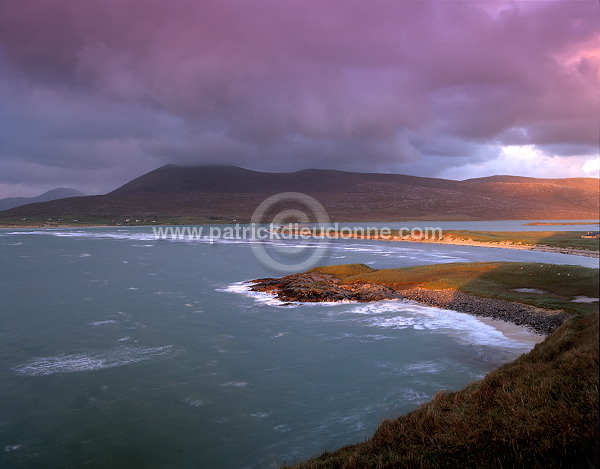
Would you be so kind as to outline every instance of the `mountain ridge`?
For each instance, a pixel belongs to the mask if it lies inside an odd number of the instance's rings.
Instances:
[[[165,165],[138,177],[102,196],[77,197],[29,205],[0,212],[0,218],[15,217],[52,217],[84,215],[106,217],[128,216],[135,217],[204,217],[248,221],[256,207],[266,198],[279,192],[298,192],[310,195],[323,203],[333,221],[385,221],[405,219],[469,219],[596,219],[599,207],[599,181],[595,178],[541,179],[510,176],[496,176],[459,181],[397,174],[347,172],[338,170],[308,169],[283,173],[269,173],[232,166],[189,166]]]
[[[32,203],[43,202],[64,198],[85,196],[86,195],[77,190],[68,188],[54,188],[34,197],[13,197],[0,199],[0,211],[6,210],[28,204]]]

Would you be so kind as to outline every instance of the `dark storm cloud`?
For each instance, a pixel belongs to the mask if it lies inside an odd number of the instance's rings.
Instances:
[[[151,1],[3,1],[0,29],[3,77],[0,86],[3,100],[0,184],[26,183],[27,173],[13,168],[46,168],[49,184],[64,174],[63,184],[109,189],[163,163],[227,163],[271,171],[316,167],[438,175],[468,164],[482,165],[497,158],[503,145],[538,145],[551,157],[597,155],[599,52],[597,46],[598,5],[593,2],[479,2],[255,1]]]

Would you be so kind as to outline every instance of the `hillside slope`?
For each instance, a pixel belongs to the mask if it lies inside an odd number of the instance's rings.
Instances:
[[[598,180],[593,178],[549,179],[519,178],[502,176],[458,181],[391,174],[363,173],[310,169],[289,173],[267,173],[227,166],[205,166],[189,167],[166,165],[139,177],[103,196],[81,197],[25,206],[0,213],[0,218],[88,216],[103,217],[127,216],[136,217],[216,217],[227,219],[248,220],[256,207],[268,196],[281,192],[301,192],[313,196],[324,205],[333,221],[382,221],[408,219],[438,220],[443,219],[596,219],[599,207]]]
[[[17,197],[0,199],[0,211],[9,209],[32,203],[44,202],[63,198],[84,196],[84,194],[74,189],[60,188],[55,188],[35,197]]]

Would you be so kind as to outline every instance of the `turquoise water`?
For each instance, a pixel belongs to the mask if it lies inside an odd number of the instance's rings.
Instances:
[[[242,281],[274,275],[254,259],[248,242],[156,241],[149,228],[35,230],[0,230],[1,287],[0,300],[0,468],[49,467],[264,468],[305,458],[369,437],[382,419],[406,413],[442,389],[458,389],[531,348],[530,341],[513,339],[470,316],[409,303],[389,301],[369,304],[299,305],[284,307],[265,295],[248,293]],[[378,267],[484,260],[524,260],[597,266],[597,260],[566,255],[482,248],[339,240],[331,243],[322,264],[368,262]]]

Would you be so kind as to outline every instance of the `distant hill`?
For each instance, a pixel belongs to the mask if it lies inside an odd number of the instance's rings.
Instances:
[[[392,174],[347,172],[331,170],[308,169],[291,173],[267,173],[229,166],[186,166],[166,165],[139,177],[103,196],[78,197],[34,204],[0,212],[0,218],[19,217],[113,217],[124,216],[137,218],[202,217],[248,220],[257,206],[268,196],[281,192],[301,192],[313,196],[324,205],[333,221],[387,221],[407,219],[437,220],[544,219],[597,219],[599,206],[599,180],[592,178],[545,179],[499,176],[460,181]]]
[[[29,198],[23,197],[8,198],[0,199],[0,211],[9,209],[32,203],[43,202],[59,199],[70,197],[75,197],[84,196],[86,195],[74,189],[62,188],[57,188],[48,191],[38,196]]]

